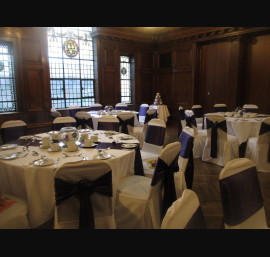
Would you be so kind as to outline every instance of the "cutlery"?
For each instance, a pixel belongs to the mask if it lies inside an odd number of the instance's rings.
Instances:
[[[47,158],[43,159],[43,161],[38,165],[42,166],[42,164],[48,160],[48,158]]]
[[[60,161],[60,157],[59,156],[55,162],[53,167],[55,168],[56,166],[59,162]]]
[[[65,156],[62,158],[69,157],[78,157],[82,155],[82,152],[81,154],[77,154],[71,155],[65,153],[61,153]]]

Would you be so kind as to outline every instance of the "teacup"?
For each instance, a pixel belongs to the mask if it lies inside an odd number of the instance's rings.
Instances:
[[[49,148],[51,144],[51,142],[50,137],[43,137],[42,140],[42,147],[45,148]]]
[[[77,144],[74,142],[68,142],[67,145],[67,151],[76,151],[78,148]]]
[[[88,139],[88,133],[82,133],[81,136],[81,140],[85,140]]]
[[[98,140],[98,136],[97,135],[93,135],[92,137],[91,135],[91,138],[93,142],[97,142]]]
[[[60,143],[52,143],[50,147],[51,150],[54,151],[60,151],[61,149],[60,145],[58,144]]]
[[[87,147],[91,147],[93,143],[92,139],[85,139],[84,142],[84,146]]]
[[[59,140],[60,138],[60,134],[58,133],[52,133],[51,136],[52,140]]]

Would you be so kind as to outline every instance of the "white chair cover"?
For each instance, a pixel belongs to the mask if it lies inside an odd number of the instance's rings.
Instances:
[[[263,120],[258,137],[253,137],[248,139],[246,150],[245,157],[253,161],[256,165],[258,171],[261,172],[270,172],[270,118],[267,118]]]
[[[83,111],[79,111],[75,114],[75,118],[77,122],[77,129],[85,129],[85,128],[89,129],[93,129],[93,127],[92,116],[87,112]]]
[[[219,176],[221,199],[224,217],[224,223],[225,229],[263,229],[267,228],[264,205],[257,173],[256,167],[254,163],[246,158],[238,158],[227,163],[221,172]]]
[[[14,140],[18,139],[19,137],[27,134],[27,126],[25,122],[21,120],[11,120],[3,123],[2,122],[1,129],[1,135],[3,143],[7,143]]]
[[[206,119],[207,133],[207,137],[202,155],[202,160],[213,163],[220,166],[225,166],[227,162],[231,160],[239,157],[239,145],[237,137],[232,136],[227,134],[227,130],[226,119],[222,116],[207,116]],[[215,152],[215,145],[214,140],[212,146],[211,145],[212,140],[211,136],[212,130],[212,125],[216,123],[215,127],[217,131],[217,147]],[[211,148],[212,150],[212,156],[211,153]]]
[[[128,109],[128,105],[124,103],[117,103],[115,106],[115,110],[127,110]]]
[[[60,112],[56,111],[51,111],[51,116],[53,119],[57,117],[61,117],[61,116]]]
[[[149,109],[149,105],[147,104],[142,104],[140,105],[139,114],[139,122],[143,124],[144,124],[146,114]]]
[[[98,119],[98,123],[97,128],[99,130],[110,130],[114,131],[119,132],[119,120],[113,115],[103,115]]]
[[[181,143],[181,149],[178,160],[179,170],[179,171],[174,173],[176,188],[178,189],[177,194],[177,198],[181,197],[183,191],[187,188],[191,189],[192,187],[193,177],[194,171],[193,152],[194,136],[194,132],[193,128],[187,127],[185,127],[182,131],[182,132],[179,138],[179,142]]]
[[[20,126],[26,126],[26,123],[24,121],[20,120],[11,120],[9,121],[4,121],[6,122],[2,123],[1,128],[6,128]]]
[[[227,112],[227,105],[225,104],[215,104],[213,107],[213,112]]]
[[[246,110],[246,112],[258,113],[258,106],[253,104],[246,104],[242,107]]]
[[[76,119],[72,117],[68,116],[64,117],[58,117],[53,120],[53,130],[59,130],[63,127],[68,127],[73,126],[71,127],[76,127]]]
[[[14,203],[5,209],[0,212],[0,229],[28,229],[30,228],[28,218],[28,208],[27,203],[23,200],[13,195],[7,194],[2,194],[0,197],[6,201],[15,201],[15,203]]]
[[[189,189],[185,189],[182,196],[176,200],[168,210],[163,220],[162,219],[161,229],[206,229],[206,226],[204,217],[197,194],[193,191]]]
[[[134,176],[129,176],[121,180],[117,190],[117,195],[116,199],[115,212],[116,228],[136,229],[159,229],[161,224],[162,216],[162,211],[164,196],[164,179],[156,181],[156,176],[151,179],[147,177],[132,175]],[[159,158],[169,166],[178,158],[181,146],[181,142],[175,142],[167,145],[160,153]],[[158,177],[158,172],[155,168],[155,171]],[[168,173],[165,171],[164,175]]]
[[[111,168],[109,164],[103,161],[97,160],[85,160],[83,161],[73,162],[64,164],[57,169],[55,173],[55,179],[59,179],[65,181],[69,183],[74,184],[85,179],[91,181],[98,186],[97,181],[96,184],[92,181],[100,180],[104,175],[108,177],[108,183],[112,184],[111,177]],[[95,229],[115,229],[114,209],[112,197],[112,188],[111,190],[111,196],[100,193],[94,190],[94,191],[90,196],[93,210]],[[72,194],[71,197],[67,197],[62,203],[58,204],[56,200],[55,215],[55,229],[78,229],[79,227],[80,199]],[[57,187],[57,180],[56,183],[56,192],[60,191]],[[60,197],[61,195],[56,194],[56,198]],[[72,191],[73,187],[69,190]],[[66,197],[64,195],[62,198]]]
[[[99,103],[95,103],[90,106],[90,111],[98,111],[103,109],[103,106]]]
[[[149,166],[146,161],[153,160],[157,160],[158,157],[163,148],[166,130],[166,124],[163,120],[155,118],[152,118],[148,123],[145,137],[143,145],[141,152],[141,154],[145,176],[149,176],[151,179],[153,172],[153,171]]]

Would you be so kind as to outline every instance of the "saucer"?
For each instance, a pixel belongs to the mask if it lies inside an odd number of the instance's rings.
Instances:
[[[92,148],[98,145],[99,144],[94,143],[90,146],[86,146],[83,144],[82,143],[82,148]]]

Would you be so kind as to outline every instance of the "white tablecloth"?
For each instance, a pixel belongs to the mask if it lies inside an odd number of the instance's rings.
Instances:
[[[239,144],[243,144],[242,143],[247,141],[249,137],[257,137],[259,134],[260,127],[262,122],[265,118],[266,117],[262,117],[258,116],[259,117],[251,118],[246,118],[238,117],[240,118],[232,117],[224,117],[226,118],[227,130],[228,134],[231,135],[236,136],[238,139]],[[209,114],[205,114],[205,116],[210,115],[215,115],[224,116],[224,113],[207,113]]]
[[[96,112],[90,111],[92,112],[87,112],[92,116],[93,126],[95,130],[97,129],[98,119],[102,117],[104,115],[98,115],[97,112]],[[137,114],[139,113],[135,111],[127,111],[121,110],[122,113],[130,113],[130,112],[134,114],[134,127],[139,127],[141,126],[138,120]],[[115,117],[118,115],[114,115]]]
[[[54,175],[56,168],[66,162],[72,162],[82,160],[82,157],[72,157],[62,158],[63,156],[64,149],[60,152],[51,152],[36,146],[29,146],[28,156],[11,160],[0,160],[0,193],[7,193],[12,194],[26,200],[29,206],[29,222],[32,229],[41,225],[45,222],[51,219],[54,215],[55,198],[54,197]],[[118,181],[129,173],[134,173],[134,169],[135,151],[110,149],[106,152],[116,156],[106,160],[103,160],[110,164],[112,169],[113,195],[113,200],[115,200],[116,192]],[[61,157],[60,161],[54,169],[53,165],[43,167],[32,166],[25,167],[22,165],[39,158],[31,155],[33,150],[54,160],[58,157]],[[138,140],[125,140],[121,141],[119,137],[125,134],[121,134],[113,135],[113,140],[103,134],[103,131],[96,131],[92,133],[98,133],[99,141],[102,142],[112,142],[114,139],[116,142],[133,143],[138,143]],[[83,156],[87,156],[91,160],[97,153],[97,149],[93,148],[81,148],[75,152],[67,152],[70,154],[77,154],[82,153]],[[18,146],[16,149],[0,151],[0,155],[10,153],[22,151],[22,146]],[[45,132],[44,134],[40,134],[40,136],[48,136]],[[28,153],[26,151],[22,153]]]
[[[149,109],[155,109],[157,110],[158,118],[163,120],[166,123],[168,119],[168,118],[170,115],[169,111],[167,107],[167,105],[150,105]]]

